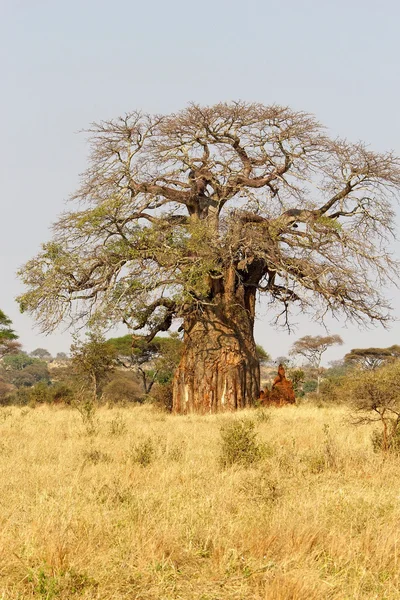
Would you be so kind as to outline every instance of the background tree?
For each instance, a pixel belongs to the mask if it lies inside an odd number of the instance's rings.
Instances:
[[[257,344],[256,347],[256,352],[258,360],[261,365],[266,364],[271,361],[271,357],[270,355],[261,345]]]
[[[297,396],[304,392],[303,386],[305,382],[305,373],[303,369],[294,369],[289,372],[289,378],[292,382],[294,391],[295,391],[296,395]]]
[[[0,405],[3,405],[8,404],[12,393],[15,388],[5,380],[3,376],[0,373]]]
[[[179,362],[182,348],[182,343],[180,339],[174,335],[167,337],[156,336],[149,343],[145,336],[135,336],[128,335],[120,337],[108,339],[108,343],[112,345],[115,349],[118,363],[127,368],[134,370],[139,376],[142,382],[144,395],[149,394],[153,386],[157,381],[160,383],[169,383],[172,379],[175,370]]]
[[[339,335],[323,336],[311,336],[307,335],[302,337],[293,344],[290,353],[294,356],[303,356],[315,370],[317,375],[317,382],[316,391],[319,395],[321,372],[321,365],[322,355],[326,352],[328,348],[334,345],[343,345],[343,340]]]
[[[19,352],[21,348],[21,344],[17,342],[18,336],[12,328],[11,329],[12,322],[5,314],[1,309],[0,312],[0,359],[7,354]]]
[[[380,367],[387,363],[391,363],[400,358],[400,345],[394,345],[387,348],[374,348],[352,349],[344,358],[345,364],[351,366],[357,366],[363,369],[372,370]]]
[[[115,350],[105,339],[103,335],[95,331],[87,334],[87,341],[76,340],[71,346],[71,361],[75,372],[81,381],[92,393],[93,400],[97,400],[100,397],[104,383],[108,381],[110,374],[114,371],[116,354]]]
[[[40,361],[30,356],[24,352],[18,352],[20,353],[11,354],[3,358],[2,364],[7,371],[11,370],[13,371],[22,370],[26,367]]]
[[[94,124],[89,131],[92,145],[90,164],[74,197],[79,204],[76,210],[63,215],[55,225],[53,238],[20,272],[28,291],[19,298],[22,310],[31,312],[47,332],[67,318],[105,325],[124,321],[131,329],[144,332],[150,342],[159,331],[167,331],[176,318],[184,331],[184,349],[174,380],[174,410],[178,412],[223,410],[249,406],[258,396],[260,383],[259,366],[253,333],[257,292],[266,294],[277,317],[289,326],[289,309],[293,303],[303,312],[308,309],[318,318],[337,312],[357,322],[387,322],[389,306],[380,293],[383,285],[397,276],[398,266],[392,259],[390,246],[394,223],[393,199],[398,197],[400,182],[400,164],[392,154],[371,153],[363,144],[331,139],[312,116],[283,107],[237,102],[206,107],[193,104],[177,114],[162,116],[133,112],[118,119]]]
[[[285,369],[294,368],[294,366],[295,366],[293,361],[290,357],[282,355],[275,358],[274,363],[277,369],[280,364],[282,364]]]
[[[53,361],[53,358],[49,351],[43,348],[37,348],[30,353],[30,356],[38,358],[43,361],[49,362]]]
[[[386,366],[378,369],[356,372],[348,380],[346,384],[346,391],[350,399],[353,409],[353,422],[357,424],[368,423],[377,421],[381,423],[382,427],[381,439],[375,437],[375,442],[385,451],[392,449],[400,450],[400,362],[395,365]]]
[[[39,382],[49,383],[50,379],[47,363],[22,352],[14,354],[9,354],[3,358],[2,362],[5,372],[5,379],[10,383],[18,387],[30,387]]]

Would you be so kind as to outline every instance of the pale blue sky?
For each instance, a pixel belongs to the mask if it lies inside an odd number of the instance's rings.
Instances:
[[[206,104],[235,99],[282,104],[314,113],[332,134],[370,143],[372,149],[400,151],[400,124],[399,107],[400,5],[393,0],[305,1],[249,1],[155,2],[87,0],[0,0],[1,112],[0,159],[1,193],[0,266],[1,279],[0,306],[11,318],[27,351],[42,345],[54,353],[69,350],[70,339],[67,333],[39,336],[30,317],[19,314],[14,298],[22,289],[15,275],[17,268],[35,254],[50,234],[49,227],[63,209],[65,200],[76,188],[79,173],[85,169],[87,148],[84,136],[76,134],[92,121],[114,117],[137,108],[150,112],[168,112],[180,109],[191,100]],[[262,307],[255,337],[274,356],[285,354],[296,337],[323,331],[304,317],[292,337],[270,328],[267,311]],[[331,352],[327,359],[338,357],[351,347],[400,343],[400,327],[397,322],[388,332],[378,329],[363,333],[354,327],[344,330],[334,323],[331,332],[341,334],[347,345]],[[396,317],[400,317],[398,296],[392,290]]]

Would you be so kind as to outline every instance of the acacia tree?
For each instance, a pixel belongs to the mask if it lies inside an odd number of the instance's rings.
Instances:
[[[293,344],[290,353],[291,355],[304,357],[317,373],[317,385],[316,392],[319,393],[321,374],[321,365],[322,355],[326,352],[328,348],[334,345],[343,345],[343,340],[339,335],[321,336],[311,336],[307,335],[302,337]]]
[[[8,354],[13,354],[19,352],[21,348],[21,344],[17,340],[18,336],[12,328],[11,329],[12,322],[1,309],[0,311],[0,358]]]
[[[117,363],[128,369],[133,369],[139,375],[142,382],[144,394],[149,394],[157,381],[170,380],[173,373],[176,368],[180,358],[182,341],[176,335],[165,337],[158,336],[148,342],[145,336],[132,336],[128,334],[122,337],[112,338],[107,341],[115,350]]]
[[[354,424],[360,424],[380,421],[382,425],[382,440],[375,436],[375,440],[385,452],[391,448],[398,450],[398,439],[400,424],[400,363],[391,366],[387,365],[381,368],[358,371],[346,382],[345,392],[349,398],[354,411],[353,420]]]
[[[53,361],[53,357],[52,356],[48,350],[43,348],[37,348],[31,352],[30,356],[38,358],[43,361],[47,362],[51,362]]]
[[[159,332],[168,330],[175,319],[180,322],[184,333],[184,351],[174,379],[173,409],[177,412],[232,409],[251,405],[259,392],[259,365],[253,333],[257,292],[268,295],[274,315],[289,324],[289,307],[296,303],[299,310],[312,309],[320,318],[329,311],[357,321],[387,322],[389,307],[378,291],[398,271],[387,244],[393,233],[394,212],[390,202],[399,194],[400,164],[395,156],[370,152],[364,145],[330,138],[312,116],[283,107],[236,102],[204,107],[193,104],[181,112],[161,117],[134,112],[114,120],[94,124],[89,131],[92,146],[89,165],[73,198],[78,204],[76,209],[63,215],[54,226],[54,238],[20,272],[28,290],[20,298],[21,309],[32,313],[47,332],[69,317],[107,326],[123,320],[131,329],[146,333],[149,341]]]
[[[102,334],[96,331],[92,331],[87,334],[88,339],[86,342],[77,339],[71,346],[71,362],[75,372],[83,384],[91,390],[93,402],[100,397],[104,383],[108,380],[110,374],[114,371],[115,367],[116,352],[114,347],[107,343]]]
[[[400,345],[394,345],[387,348],[376,348],[372,347],[370,348],[352,349],[349,353],[345,355],[344,360],[345,364],[353,366],[357,366],[363,369],[370,370],[376,369],[384,365],[384,364],[394,362],[400,358]]]

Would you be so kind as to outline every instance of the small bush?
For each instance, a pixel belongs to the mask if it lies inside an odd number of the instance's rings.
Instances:
[[[88,391],[83,388],[75,393],[72,403],[73,407],[76,408],[80,415],[84,426],[86,430],[87,435],[96,435],[98,431],[97,404],[93,399]]]
[[[320,396],[323,401],[330,404],[343,404],[346,398],[345,389],[345,383],[346,381],[344,377],[335,379],[331,378],[327,378],[321,382],[320,391]]]
[[[151,397],[152,401],[160,407],[164,409],[169,412],[173,411],[172,410],[172,404],[173,396],[172,383],[170,382],[165,384],[157,383],[153,386],[151,393]]]
[[[261,449],[257,440],[257,433],[255,430],[255,425],[253,421],[247,419],[243,419],[228,424],[222,427],[220,431],[221,436],[220,461],[221,466],[228,467],[236,464],[244,466],[248,466],[260,460],[261,456]]]
[[[8,397],[8,404],[13,405],[21,406],[25,406],[29,405],[31,401],[30,398],[29,389],[27,388],[20,388],[16,390]]]
[[[316,391],[317,389],[317,385],[318,385],[316,380],[308,380],[303,383],[303,392],[306,394],[308,394]]]
[[[144,467],[150,465],[154,461],[156,454],[156,449],[153,441],[150,437],[132,447],[131,454],[131,458],[133,462],[138,464]]]
[[[125,404],[135,402],[142,402],[143,393],[138,383],[134,380],[123,377],[116,377],[106,385],[103,392],[103,399],[112,404],[118,403],[121,404]]]
[[[29,390],[29,395],[30,403],[34,404],[39,403],[49,403],[52,401],[52,397],[51,390],[48,384],[44,382],[40,382],[32,386]]]
[[[50,389],[51,397],[51,401],[55,403],[64,403],[68,405],[72,403],[74,392],[72,388],[68,384],[60,382],[56,382]]]
[[[85,462],[89,462],[93,464],[103,463],[107,463],[111,461],[111,456],[108,454],[99,450],[91,448],[90,450],[84,452],[84,460]]]

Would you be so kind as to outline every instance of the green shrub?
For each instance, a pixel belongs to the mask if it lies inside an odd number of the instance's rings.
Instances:
[[[39,403],[49,403],[52,401],[52,397],[51,390],[48,384],[43,382],[39,382],[33,386],[28,390],[30,402],[34,404]]]
[[[50,389],[51,399],[52,402],[59,403],[71,404],[74,396],[74,392],[72,388],[68,384],[60,382],[56,382]]]
[[[400,433],[400,361],[374,370],[355,372],[348,382],[346,391],[352,403],[353,409],[353,424],[359,424],[380,421],[382,429],[380,434],[375,434],[372,441],[375,449],[382,449],[383,451],[396,450]]]
[[[317,386],[318,384],[316,380],[308,380],[304,382],[303,387],[303,392],[306,394],[314,392],[317,390]]]
[[[103,399],[112,404],[118,403],[123,404],[135,402],[143,402],[143,393],[139,384],[131,378],[124,377],[119,375],[113,378],[104,388],[103,395]]]
[[[261,449],[257,439],[257,434],[254,422],[248,419],[243,419],[235,421],[223,426],[220,431],[221,436],[220,459],[221,466],[228,467],[237,464],[244,466],[248,466],[260,460],[261,456]]]
[[[29,388],[20,388],[16,390],[8,397],[8,405],[26,406],[31,402],[30,397]]]
[[[156,456],[156,449],[152,438],[149,437],[132,447],[131,454],[131,458],[133,462],[139,464],[144,467],[150,465],[154,460]]]

